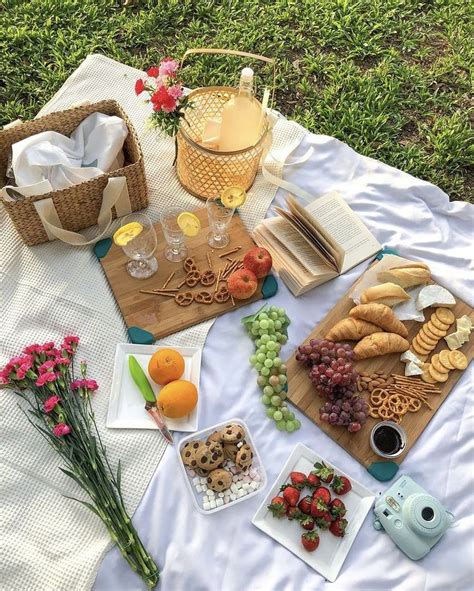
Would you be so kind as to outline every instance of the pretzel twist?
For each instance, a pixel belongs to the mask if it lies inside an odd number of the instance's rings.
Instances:
[[[190,292],[184,292],[176,294],[175,298],[175,302],[180,306],[184,307],[190,305],[193,301],[194,298],[192,293]]]
[[[193,287],[197,285],[200,280],[201,276],[201,274],[196,270],[188,272],[188,273],[186,277],[185,282],[188,287]]]
[[[200,281],[203,286],[210,286],[214,284],[216,280],[216,276],[214,272],[213,271],[209,269],[202,273],[200,277]]]
[[[206,291],[200,291],[195,294],[194,299],[197,303],[200,303],[208,305],[212,303],[213,302],[213,298],[212,294]]]

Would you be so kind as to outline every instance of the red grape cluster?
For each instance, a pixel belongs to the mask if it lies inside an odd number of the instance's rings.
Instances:
[[[309,376],[320,396],[326,398],[327,402],[320,408],[320,419],[333,425],[346,426],[350,432],[357,432],[367,420],[368,406],[364,400],[354,394],[356,387],[358,375],[352,365],[353,352],[350,345],[337,343],[322,339],[311,339],[308,344],[299,346],[295,359],[309,367]]]

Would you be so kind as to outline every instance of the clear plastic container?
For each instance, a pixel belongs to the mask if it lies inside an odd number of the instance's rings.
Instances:
[[[187,487],[193,500],[194,505],[199,512],[203,514],[211,514],[226,508],[231,507],[254,496],[264,490],[267,484],[267,477],[259,454],[247,425],[241,419],[233,418],[192,434],[182,439],[177,450],[179,464]],[[251,446],[254,453],[254,459],[251,467],[256,470],[260,477],[260,486],[254,491],[242,497],[221,506],[212,509],[206,510],[203,507],[202,499],[205,493],[198,493],[192,481],[193,477],[190,476],[181,458],[181,451],[183,447],[188,441],[197,440],[205,441],[214,431],[218,431],[227,425],[233,423],[240,425],[244,428],[246,435],[246,440]]]

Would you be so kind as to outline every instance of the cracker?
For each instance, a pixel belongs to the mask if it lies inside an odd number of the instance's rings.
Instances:
[[[434,379],[429,372],[429,370],[425,370],[422,375],[421,378],[424,382],[431,384],[436,384],[437,382],[438,381]]]
[[[431,350],[427,349],[426,349],[420,345],[415,337],[412,342],[412,348],[416,355],[420,356],[420,355],[424,357],[426,360],[426,356],[430,355]]]
[[[443,383],[447,381],[448,379],[448,373],[443,374],[437,371],[436,370],[433,366],[432,364],[428,369],[428,371],[431,377],[438,382]]]
[[[434,368],[435,370],[441,374],[445,374],[449,373],[449,369],[442,365],[442,364],[439,359],[439,354],[435,354],[431,359],[431,364]]]
[[[446,331],[448,330],[450,325],[441,321],[436,315],[434,312],[431,316],[430,320],[433,325],[441,330]]]
[[[467,358],[463,352],[457,350],[449,351],[449,361],[455,368],[459,370],[463,370],[467,367],[468,363]]]
[[[429,345],[432,346],[436,346],[439,340],[439,337],[438,337],[431,332],[426,323],[422,328],[418,335],[421,339],[421,340],[425,342]]]
[[[449,370],[455,369],[455,366],[450,362],[449,358],[449,354],[451,351],[447,349],[443,349],[439,354],[439,360],[442,365]]]
[[[413,345],[416,350],[425,355],[429,355],[434,348],[434,346],[429,345],[424,342],[421,338],[419,334],[414,338]]]
[[[435,311],[436,316],[438,317],[440,321],[450,326],[454,321],[455,317],[453,313],[450,309],[446,308],[438,307]]]
[[[437,338],[438,340],[445,336],[448,332],[446,330],[442,330],[435,326],[433,322],[431,320],[424,326],[426,326],[426,330],[434,336],[433,338]]]

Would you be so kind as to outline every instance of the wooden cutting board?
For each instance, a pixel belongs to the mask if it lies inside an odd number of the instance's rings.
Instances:
[[[152,342],[159,339],[262,298],[263,279],[259,281],[258,289],[252,297],[246,300],[235,300],[235,306],[230,299],[225,303],[200,304],[195,302],[186,307],[181,307],[171,297],[140,293],[140,290],[151,290],[161,288],[171,273],[176,272],[167,287],[176,288],[186,276],[182,263],[173,263],[166,260],[164,254],[166,243],[160,224],[155,224],[158,241],[158,245],[155,255],[160,266],[154,276],[144,280],[133,279],[127,272],[126,265],[129,260],[121,248],[113,243],[107,253],[100,260],[126,324],[133,342],[151,342],[141,337],[148,334]],[[232,258],[243,258],[244,254],[255,245],[238,214],[234,215],[229,230],[231,239],[229,245],[222,250],[212,249],[207,244],[207,236],[209,229],[206,209],[202,208],[193,212],[200,219],[202,227],[197,237],[185,239],[189,255],[193,257],[200,271],[209,269],[207,254],[211,257],[212,269],[216,273],[228,263],[227,258],[218,256],[237,246],[242,247],[239,251],[228,256]],[[189,291],[194,292],[205,290],[214,293],[215,284],[206,288],[200,284],[191,289],[184,285],[179,292]],[[274,294],[277,288],[265,290],[266,298]],[[270,277],[276,287],[275,278],[268,276],[266,286]]]
[[[288,400],[293,404],[358,461],[373,473],[375,464],[384,460],[372,452],[369,441],[371,430],[380,419],[375,419],[369,416],[367,422],[358,433],[349,433],[345,427],[333,426],[321,421],[319,417],[319,409],[324,401],[316,392],[307,374],[307,368],[297,362],[294,353],[287,363],[288,371]],[[429,409],[424,404],[417,413],[408,413],[403,417],[402,425],[407,433],[407,446],[403,454],[392,461],[400,464],[436,412],[459,380],[463,372],[458,370],[451,370],[448,379],[444,384],[437,384],[441,391],[441,395],[430,395],[429,401],[434,410]],[[347,317],[354,304],[349,295],[363,276],[362,276],[339,301],[307,338],[305,344],[312,338],[323,338],[332,326],[341,319]],[[355,368],[359,371],[374,373],[379,370],[387,374],[395,373],[404,375],[404,364],[399,360],[400,354],[392,354],[354,362]],[[474,311],[470,306],[456,297],[457,304],[452,310],[457,318],[466,314],[474,321]],[[403,321],[409,332],[408,339],[410,343],[423,324],[414,321]],[[471,363],[474,356],[474,336],[460,349]],[[439,342],[432,355],[447,347],[443,337]],[[434,308],[424,309],[426,321],[429,319]],[[448,330],[448,334],[456,330],[455,322]],[[393,470],[387,470],[387,474],[393,471],[392,478],[398,467],[393,465]],[[368,400],[368,393],[362,393],[361,396]]]

